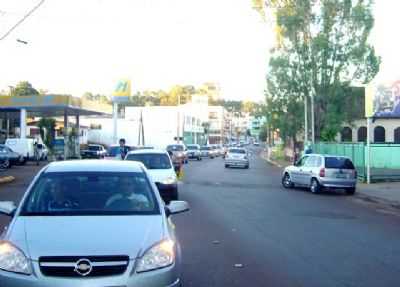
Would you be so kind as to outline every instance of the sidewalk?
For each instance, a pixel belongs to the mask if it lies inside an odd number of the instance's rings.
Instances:
[[[400,209],[400,182],[384,182],[368,184],[359,182],[357,186],[357,190],[355,194],[356,197],[373,202],[382,204],[386,205]],[[272,160],[268,159],[265,151],[261,152],[261,157],[271,164],[278,167],[283,169],[287,166],[291,165],[292,163],[286,161]]]

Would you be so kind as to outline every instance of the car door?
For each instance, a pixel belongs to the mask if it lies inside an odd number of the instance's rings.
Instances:
[[[309,156],[305,162],[303,168],[303,170],[301,178],[301,184],[304,185],[309,185],[311,181],[311,178],[313,174],[313,172],[316,166],[318,161],[318,157],[316,156]]]
[[[296,164],[292,167],[291,172],[291,179],[294,184],[302,184],[301,181],[304,165],[309,156],[305,155],[307,156],[303,156],[298,162],[297,160]]]

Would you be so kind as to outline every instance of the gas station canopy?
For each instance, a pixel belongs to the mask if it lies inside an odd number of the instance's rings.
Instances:
[[[101,116],[99,115],[107,116],[112,114],[112,106],[110,105],[86,100],[81,98],[73,97],[69,95],[35,95],[31,96],[6,96],[0,97],[0,111],[17,111],[21,109],[25,109],[32,115],[40,117],[61,117],[66,115],[71,116]]]

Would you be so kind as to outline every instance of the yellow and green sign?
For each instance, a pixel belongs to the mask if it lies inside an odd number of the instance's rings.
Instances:
[[[131,84],[130,80],[124,79],[118,82],[114,91],[113,94],[114,97],[129,97],[131,94]]]

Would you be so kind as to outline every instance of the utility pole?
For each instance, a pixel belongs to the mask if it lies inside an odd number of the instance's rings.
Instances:
[[[180,93],[178,96],[177,114],[177,134],[176,141],[178,145],[180,142]]]
[[[307,105],[308,105],[307,101],[307,97],[305,94],[304,99],[304,148],[306,147],[308,140],[308,117],[307,119],[308,114],[307,112],[308,108]]]

